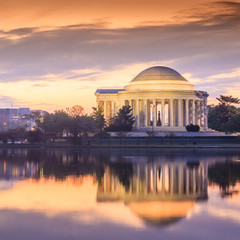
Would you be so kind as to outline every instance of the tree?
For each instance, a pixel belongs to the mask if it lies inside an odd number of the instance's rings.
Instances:
[[[226,123],[225,127],[225,131],[228,132],[232,132],[232,133],[236,132],[240,132],[240,113],[235,115]]]
[[[76,143],[78,142],[78,138],[81,138],[84,134],[84,136],[88,136],[89,133],[91,133],[95,132],[96,129],[95,124],[93,117],[85,115],[83,116],[70,117],[68,121],[68,128],[67,126],[68,131],[72,134],[74,138],[74,142]]]
[[[33,143],[40,142],[44,139],[43,138],[44,133],[39,129],[35,129],[37,130],[31,130],[27,132],[27,139],[29,143]]]
[[[8,135],[6,131],[2,131],[1,133],[0,131],[0,138],[4,144],[7,144],[8,140]]]
[[[199,125],[195,125],[191,124],[186,126],[186,130],[189,132],[199,132],[200,130],[200,126]]]
[[[135,123],[135,120],[132,114],[132,109],[128,104],[127,106],[123,106],[123,107],[119,109],[119,111],[116,115],[116,116],[111,119],[110,122],[109,126],[106,129],[106,131],[131,131],[134,123]]]
[[[97,107],[99,108],[93,108],[93,118],[95,122],[96,127],[100,133],[102,133],[104,128],[106,124],[106,121],[104,117],[104,111],[102,107],[100,106]]]
[[[229,105],[233,104],[238,104],[240,103],[240,99],[236,98],[233,98],[230,94],[230,96],[219,95],[221,96],[219,98],[215,98],[223,105],[231,106]]]
[[[229,120],[233,118],[236,114],[240,113],[240,110],[234,106],[232,105],[240,103],[240,101],[238,98],[234,98],[231,96],[225,96],[221,95],[219,96],[221,97],[216,99],[220,102],[219,103],[217,106],[209,106],[208,119],[208,123],[209,127],[215,130],[220,131],[225,131],[226,133],[226,125]]]
[[[61,110],[62,111],[54,111],[56,112],[51,114],[49,113],[45,113],[41,118],[36,120],[37,127],[44,131],[45,134],[51,134],[54,141],[55,137],[62,137],[64,130],[68,129],[67,128],[68,121],[69,117],[67,113]]]
[[[22,127],[18,127],[20,128],[15,129],[15,133],[16,139],[20,141],[22,144],[26,138],[27,132],[26,134],[26,129]]]
[[[82,106],[76,105],[74,106],[70,107],[72,108],[67,108],[66,110],[68,115],[72,117],[82,116],[83,114],[84,108]]]
[[[219,185],[220,189],[223,191],[223,195],[228,194],[230,186],[235,186],[236,183],[240,181],[240,164],[237,162],[233,162],[227,161],[223,163],[216,163],[213,165],[209,166],[208,173],[210,183],[211,182]]]

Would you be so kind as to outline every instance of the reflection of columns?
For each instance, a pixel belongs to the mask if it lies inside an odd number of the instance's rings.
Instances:
[[[201,119],[200,112],[200,101],[197,101],[197,123],[196,124],[200,126],[200,117]]]
[[[137,99],[136,102],[136,127],[139,127],[140,121],[140,115],[139,117],[140,113],[139,115],[140,105],[139,107],[140,103],[140,100]]]
[[[194,195],[196,191],[196,170],[197,169],[193,168],[193,175],[192,176],[193,182],[192,187],[193,185],[193,191],[192,191]]]
[[[207,191],[208,185],[208,167],[207,163],[206,163],[203,168],[204,170],[204,192]]]
[[[136,176],[136,192],[139,193],[140,191],[140,166],[138,163],[137,167]]]
[[[147,127],[148,125],[148,100],[144,100],[144,127]]]
[[[144,192],[148,193],[148,165],[145,165],[145,187]]]
[[[186,121],[186,126],[189,125],[189,101],[187,98],[186,100],[185,104],[186,102],[185,107],[185,115],[186,113],[185,117]]]
[[[156,122],[157,124],[156,118],[157,120],[156,111],[156,101],[154,98],[153,103],[152,110],[152,114],[153,126],[156,127]]]
[[[190,169],[186,168],[186,186],[185,184],[186,190],[186,194],[189,194],[189,170]]]
[[[104,117],[106,121],[107,119],[107,101],[105,99],[104,104]]]
[[[156,193],[156,183],[157,177],[156,170],[156,166],[155,163],[152,167],[153,171],[153,192]]]
[[[165,165],[162,165],[162,194],[165,194]]]
[[[174,188],[174,167],[172,164],[170,167],[170,186],[169,184],[170,188],[170,194],[173,194]]]
[[[180,196],[183,192],[183,170],[182,165],[178,167],[178,193]]]
[[[114,192],[115,190],[115,180],[114,182],[115,178],[114,180],[114,175],[111,175],[111,192]],[[129,181],[131,181],[130,186],[131,192],[132,190],[132,179]]]
[[[197,193],[200,194],[201,192],[201,166],[200,166],[197,171]]]
[[[196,118],[195,111],[196,113],[195,104],[195,100],[192,100],[192,124],[194,124],[195,126],[196,122],[196,120],[195,122]]]
[[[162,108],[161,113],[161,119],[162,125],[164,128],[165,124],[165,99],[162,99],[161,102],[161,110]]]
[[[104,179],[103,182],[103,191],[106,192],[107,190],[107,172],[105,171],[103,179]]]
[[[183,124],[182,117],[182,100],[180,99],[178,99],[178,125],[180,128]]]
[[[170,127],[174,126],[173,125],[173,99],[171,99],[169,100],[170,104]]]

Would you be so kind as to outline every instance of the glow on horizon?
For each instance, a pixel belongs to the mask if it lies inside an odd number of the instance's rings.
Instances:
[[[14,185],[11,189],[0,191],[1,193],[0,209],[13,210],[36,213],[42,213],[48,218],[60,216],[65,213],[65,217],[69,218],[77,223],[92,224],[97,224],[100,222],[105,221],[109,222],[141,229],[145,227],[142,221],[130,211],[126,205],[120,202],[110,203],[102,203],[100,204],[96,201],[97,185],[94,178],[90,176],[78,177],[69,176],[64,180],[58,181],[54,179],[46,179],[42,178],[38,180],[30,179],[20,181]]]
[[[213,2],[209,0],[198,0],[194,1],[186,0],[179,1],[175,0],[166,1],[148,0],[150,1],[125,0],[121,1],[103,0],[100,5],[98,0],[85,1],[79,0],[45,0],[34,3],[30,0],[6,1],[0,0],[1,7],[0,24],[0,107],[29,107],[34,110],[54,111],[81,104],[86,113],[91,113],[96,104],[94,93],[97,88],[123,88],[133,77],[146,68],[156,65],[168,66],[175,69],[195,85],[195,89],[209,92],[209,104],[216,103],[216,99],[220,94],[240,96],[239,69],[240,56],[239,41],[240,35],[236,28],[240,23],[238,16],[239,12],[240,1],[218,2]]]

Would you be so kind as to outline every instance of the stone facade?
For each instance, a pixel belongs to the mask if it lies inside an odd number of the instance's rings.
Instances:
[[[98,105],[103,107],[105,120],[108,120],[116,114],[119,109],[124,105],[129,105],[132,107],[136,122],[135,123],[135,130],[145,130],[152,127],[156,130],[163,131],[185,131],[185,126],[191,124],[196,124],[200,126],[202,131],[206,131],[208,129],[207,122],[207,100],[208,94],[203,91],[198,91],[194,90],[194,86],[190,84],[187,80],[174,70],[166,67],[161,67],[159,66],[146,69],[137,76],[123,89],[98,89],[95,93]]]

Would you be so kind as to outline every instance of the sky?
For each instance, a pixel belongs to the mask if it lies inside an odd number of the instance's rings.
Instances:
[[[144,1],[136,0],[48,0],[37,1],[33,0],[0,0],[0,107],[29,107],[35,110],[39,109],[49,111],[59,110],[76,105],[80,105],[85,109],[85,113],[90,113],[96,104],[94,93],[97,88],[122,88],[140,72],[149,67],[158,65],[170,67],[176,70],[194,84],[196,89],[209,92],[209,103],[216,103],[216,97],[222,94],[240,97],[240,1],[178,0],[148,0]]]

